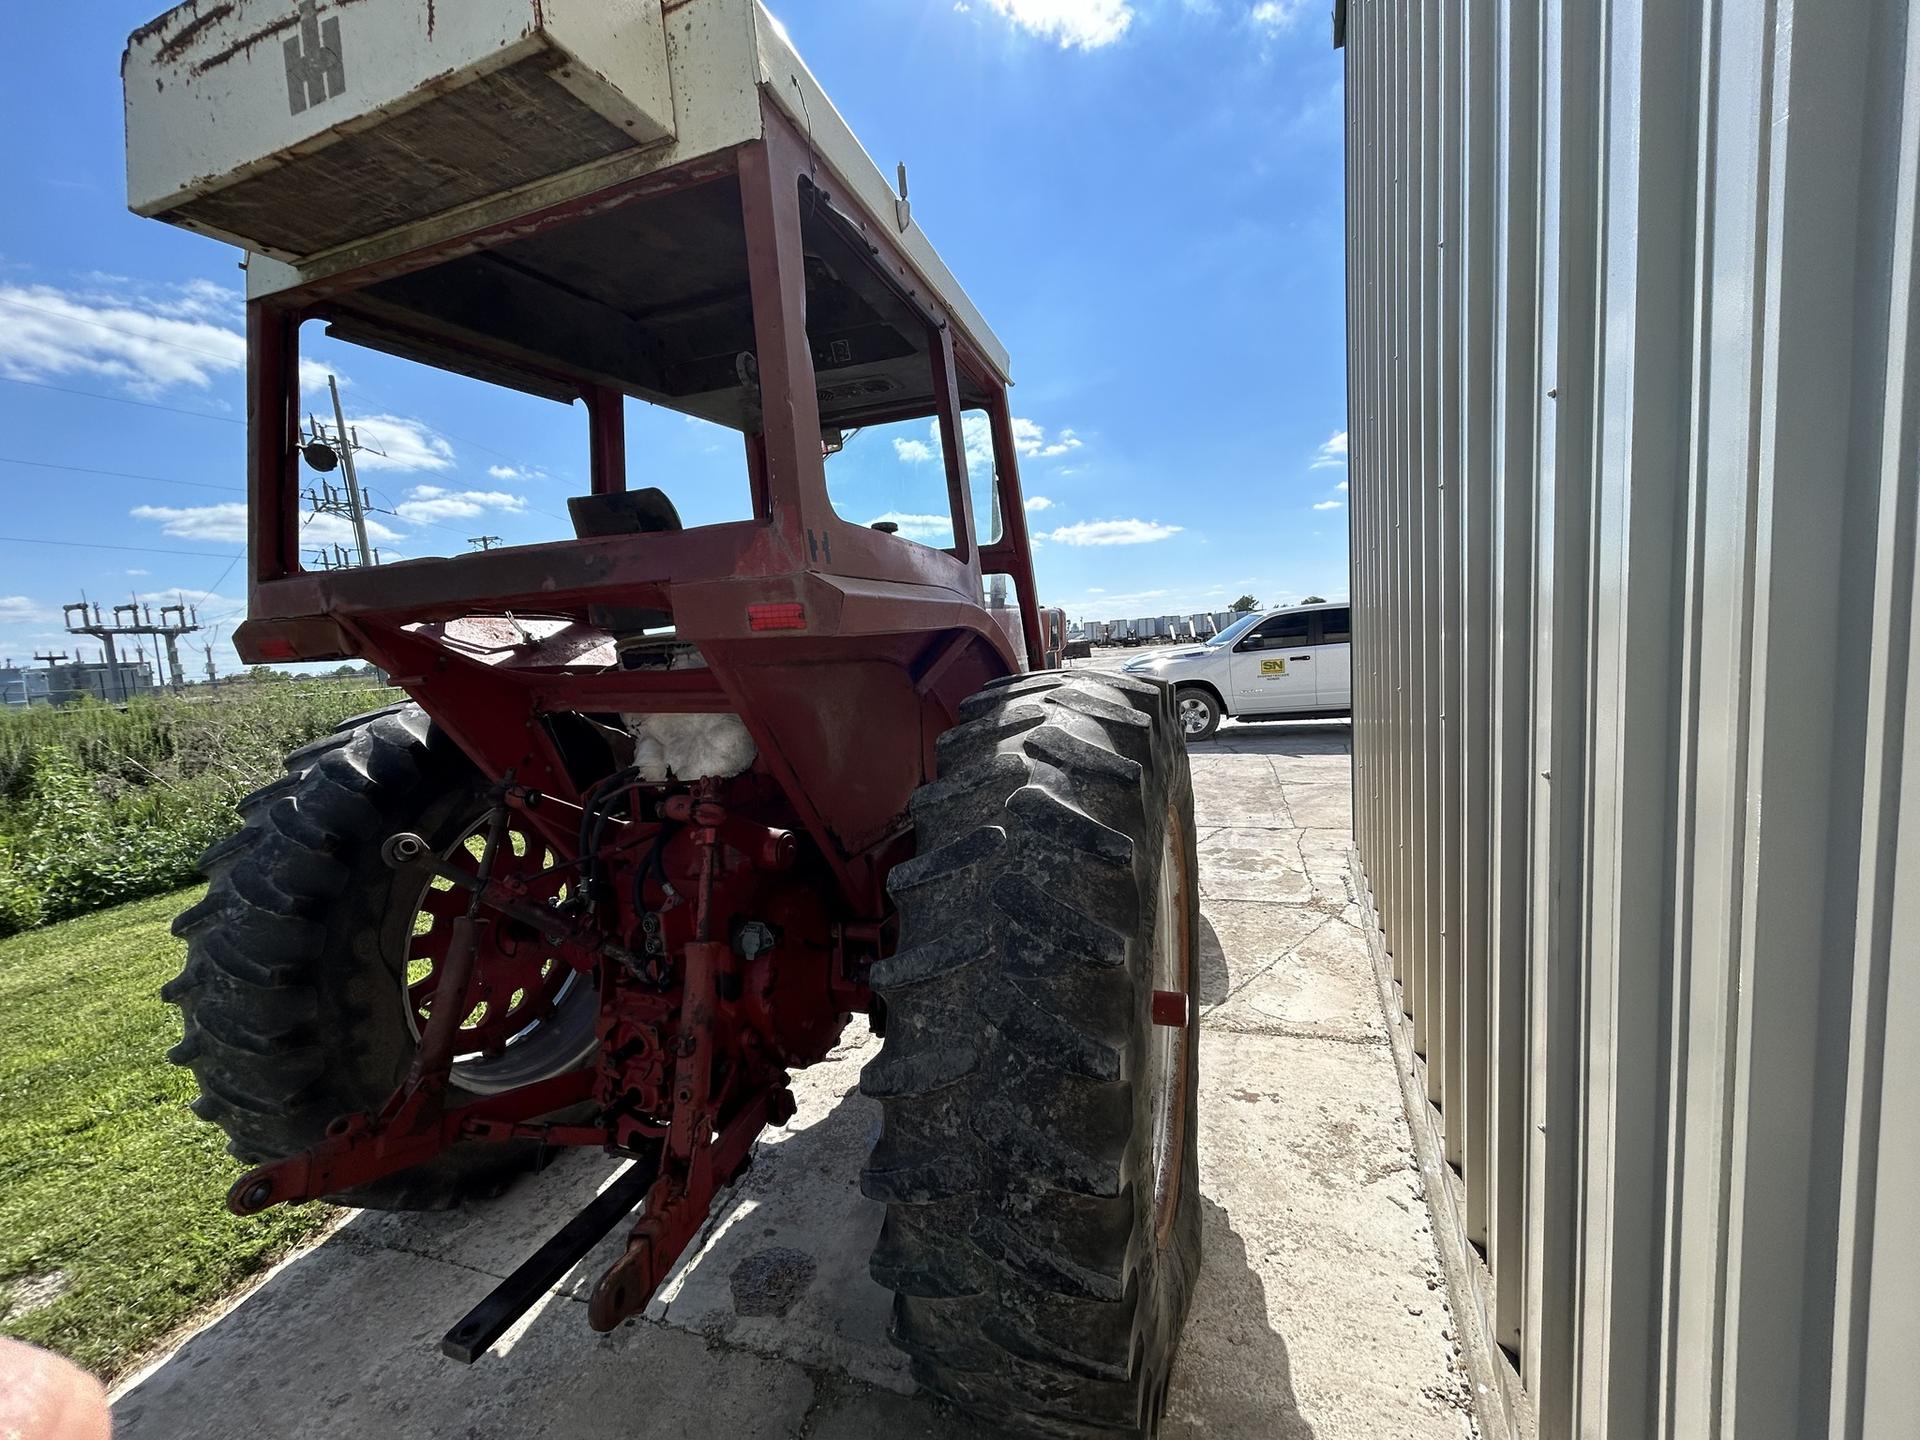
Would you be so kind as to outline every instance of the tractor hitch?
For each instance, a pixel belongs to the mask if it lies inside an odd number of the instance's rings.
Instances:
[[[402,1088],[379,1115],[357,1114],[333,1120],[323,1140],[304,1151],[244,1173],[229,1190],[227,1204],[235,1215],[250,1216],[277,1204],[302,1202],[355,1189],[424,1162],[460,1140],[501,1141],[527,1137],[531,1130],[549,1143],[600,1143],[604,1135],[596,1130],[584,1141],[570,1132],[580,1127],[534,1127],[537,1117],[592,1099],[592,1073],[578,1070],[457,1108],[429,1114],[418,1093]]]

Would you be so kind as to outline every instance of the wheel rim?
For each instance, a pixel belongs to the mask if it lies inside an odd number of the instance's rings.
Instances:
[[[1157,1240],[1164,1244],[1178,1206],[1185,1142],[1185,1089],[1189,1027],[1161,1026],[1150,1022],[1154,1039],[1150,1048],[1149,1099]],[[1152,989],[1186,994],[1192,1007],[1190,933],[1186,920],[1188,900],[1183,830],[1177,812],[1170,811],[1165,822],[1166,838],[1161,859],[1153,951]]]
[[[1192,695],[1180,696],[1179,707],[1180,719],[1185,733],[1192,735],[1204,733],[1208,727],[1212,714],[1210,706],[1204,700]]]
[[[464,1088],[485,1093],[519,1086],[569,1070],[582,1062],[594,1043],[598,987],[561,960],[538,934],[506,918],[483,911],[487,921],[481,928],[470,987],[470,1010],[456,1034],[453,1078]],[[412,1035],[417,1043],[431,1014],[449,946],[454,918],[466,913],[472,892],[436,875],[424,881],[413,904],[403,1006]],[[555,856],[516,819],[511,821],[495,860],[495,879],[518,878],[525,886],[526,904],[555,905],[568,895],[567,876],[550,872]],[[477,875],[488,820],[481,816],[440,855],[442,863]]]

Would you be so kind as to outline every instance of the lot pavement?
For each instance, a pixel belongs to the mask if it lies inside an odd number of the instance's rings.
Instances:
[[[994,1432],[917,1395],[884,1335],[887,1298],[865,1272],[880,1208],[859,1195],[856,1175],[879,1120],[856,1080],[878,1044],[858,1023],[832,1060],[797,1077],[798,1117],[763,1141],[754,1166],[645,1317],[604,1336],[586,1328],[584,1294],[619,1246],[624,1226],[473,1368],[440,1356],[440,1334],[615,1173],[604,1156],[576,1153],[498,1200],[444,1215],[356,1215],[317,1246],[284,1262],[247,1296],[116,1392],[118,1440],[266,1440],[377,1436],[411,1440],[815,1437],[985,1437]],[[1344,880],[1350,838],[1348,728],[1343,724],[1230,725],[1193,753],[1203,902],[1201,1155],[1206,1253],[1162,1434],[1257,1440],[1473,1436],[1468,1396],[1358,915]]]

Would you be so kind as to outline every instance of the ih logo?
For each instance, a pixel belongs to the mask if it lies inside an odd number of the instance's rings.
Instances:
[[[299,7],[299,38],[286,40],[283,45],[291,113],[295,115],[345,92],[346,80],[339,18],[330,18],[322,25],[318,15],[318,0],[303,0]]]

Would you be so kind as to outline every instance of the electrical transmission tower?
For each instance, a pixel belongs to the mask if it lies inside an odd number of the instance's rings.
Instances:
[[[483,535],[469,538],[468,542],[471,548],[481,551],[488,551],[495,545],[501,543],[501,537],[494,535]]]
[[[355,456],[361,453],[385,454],[377,448],[363,444],[345,421],[336,377],[328,375],[335,420],[333,428],[310,416],[308,428],[300,447],[309,466],[324,475],[338,467],[343,470],[343,487],[326,480],[306,492],[312,514],[329,514],[346,519],[351,527],[359,566],[378,565],[379,553],[370,547],[366,516],[370,513],[390,513],[376,511],[367,494],[358,484]],[[333,563],[329,563],[324,550],[318,567],[324,569],[342,568],[353,563],[340,545],[333,545]]]
[[[121,701],[129,698],[127,680],[118,657],[116,639],[148,635],[164,641],[168,658],[167,673],[163,678],[177,692],[183,684],[177,645],[179,637],[200,631],[196,608],[184,604],[162,605],[157,623],[152,606],[136,602],[112,607],[112,622],[104,620],[100,605],[83,600],[63,606],[63,620],[69,634],[90,636],[102,641],[108,682]],[[140,663],[144,663],[144,648],[136,648]]]

